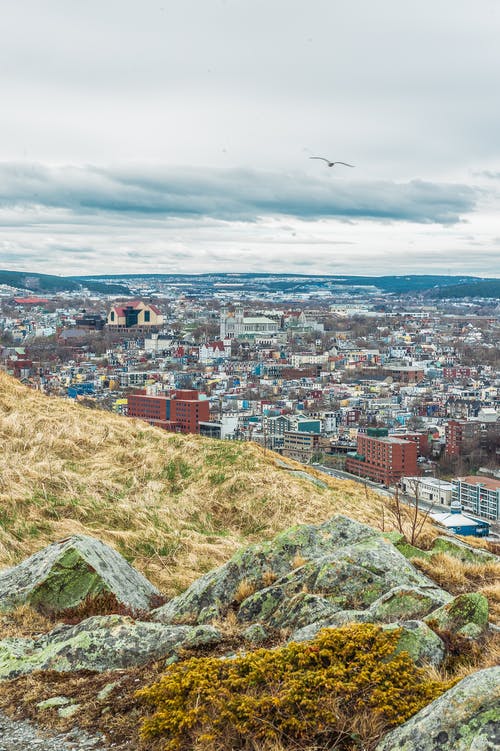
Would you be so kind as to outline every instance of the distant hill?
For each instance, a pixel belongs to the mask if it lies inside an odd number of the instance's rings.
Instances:
[[[90,279],[84,282],[70,277],[65,277],[35,273],[4,270],[0,270],[0,284],[8,285],[32,291],[48,293],[56,293],[68,291],[78,291],[85,287],[91,291],[106,294],[111,294],[130,295],[130,289],[122,284],[112,283],[108,284]]]
[[[364,287],[372,287],[386,293],[403,294],[418,293],[464,283],[470,283],[482,281],[479,277],[466,276],[462,277],[439,275],[398,275],[376,276],[330,275],[281,274],[243,272],[237,273],[171,274],[143,274],[101,275],[97,277],[79,277],[79,279],[116,279],[133,281],[137,279],[166,282],[166,281],[195,289],[199,287],[219,289],[226,286],[233,289],[243,288],[247,291],[278,291],[292,293],[337,287],[359,287],[362,293]]]
[[[248,292],[280,292],[292,295],[304,292],[326,291],[348,286],[350,294],[364,294],[369,288],[392,294],[432,294],[437,297],[464,296],[453,294],[441,294],[442,290],[453,288],[462,291],[467,285],[484,284],[498,284],[499,280],[469,276],[421,275],[392,275],[378,276],[278,274],[244,272],[238,273],[166,274],[109,274],[73,276],[66,277],[18,271],[0,271],[0,282],[32,291],[51,293],[67,291],[77,291],[83,287],[98,293],[128,296],[132,294],[128,285],[133,287],[136,280],[175,284],[184,294],[196,296],[198,290],[212,293],[234,289],[235,295],[241,288]]]
[[[495,280],[479,281],[446,286],[432,292],[432,296],[436,298],[464,298],[468,297],[489,298],[500,298],[500,279]]]

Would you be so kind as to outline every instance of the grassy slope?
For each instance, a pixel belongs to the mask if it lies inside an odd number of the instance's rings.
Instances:
[[[195,436],[170,435],[139,421],[81,407],[69,401],[41,395],[0,372],[0,567],[12,565],[49,543],[76,532],[90,534],[114,545],[168,595],[176,593],[204,572],[228,559],[240,546],[271,536],[296,523],[316,523],[339,511],[378,527],[381,517],[381,497],[357,484],[325,479],[329,487],[324,490],[276,465],[276,455],[251,444],[222,442]]]
[[[297,522],[320,522],[338,511],[377,527],[382,523],[381,497],[358,484],[321,477],[329,486],[324,490],[276,465],[276,456],[252,444],[226,443],[193,436],[169,435],[146,424],[98,411],[91,411],[69,401],[45,397],[0,372],[0,568],[19,561],[50,542],[77,531],[93,535],[117,547],[169,596],[180,590],[205,571],[226,560],[239,546],[271,536]],[[164,744],[138,741],[138,728],[146,710],[135,696],[136,689],[158,679],[164,668],[162,661],[136,669],[94,675],[45,672],[4,682],[0,706],[14,717],[29,717],[55,730],[74,726],[74,718],[60,719],[56,710],[38,711],[37,701],[64,693],[80,703],[79,726],[103,731],[121,751],[155,751]],[[422,561],[428,573],[453,591],[489,590],[490,605],[500,601],[493,568],[468,566],[444,555]],[[3,636],[30,636],[50,629],[53,623],[26,607],[0,618]],[[493,639],[452,671],[454,677],[498,662],[498,641]],[[221,625],[230,651],[238,648],[240,637],[229,621]],[[104,709],[96,699],[97,692],[116,679],[118,688],[106,700]]]

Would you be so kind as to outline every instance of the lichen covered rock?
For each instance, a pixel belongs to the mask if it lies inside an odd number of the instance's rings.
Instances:
[[[404,724],[387,734],[377,746],[376,751],[445,751],[497,751],[500,746],[500,668],[494,667],[470,675],[419,712]]]
[[[467,563],[473,563],[482,564],[499,560],[494,554],[482,549],[473,547],[461,540],[452,538],[445,536],[439,536],[434,541],[430,553],[445,553]]]
[[[64,672],[88,669],[99,672],[136,666],[170,655],[175,650],[182,647],[192,647],[202,644],[215,644],[223,638],[218,630],[210,626],[166,626],[162,624],[136,621],[129,617],[117,615],[91,617],[74,626],[59,626],[47,634],[35,639],[6,639],[0,642],[0,678],[10,678],[40,670],[52,670]]]
[[[450,602],[434,611],[424,618],[425,622],[443,630],[448,630],[463,636],[471,636],[475,638],[488,627],[488,599],[480,593],[466,593],[453,598]]]
[[[281,534],[269,542],[249,547],[235,555],[228,563],[198,579],[187,591],[153,612],[153,619],[165,623],[206,623],[225,614],[231,608],[237,611],[238,620],[243,623],[260,622],[277,628],[298,626],[328,617],[339,611],[365,609],[396,586],[425,589],[436,608],[447,600],[442,590],[414,567],[383,535],[372,528],[341,515],[337,515],[323,524],[296,527]],[[242,582],[255,591],[243,600],[238,599],[239,588]],[[424,612],[422,608],[403,614],[406,619]],[[289,609],[293,597],[293,614]],[[269,578],[274,582],[265,586]]]
[[[409,620],[401,622],[389,624],[383,627],[385,631],[390,631],[394,629],[401,629],[401,633],[397,644],[397,652],[406,651],[417,665],[429,664],[438,667],[442,662],[446,653],[445,645],[438,635],[429,628],[424,622],[416,620]]]
[[[85,600],[109,592],[118,602],[134,612],[150,609],[160,596],[158,590],[141,574],[132,567],[117,551],[98,540],[85,535],[75,535],[53,544],[33,555],[18,565],[0,573],[0,611],[6,611],[26,603],[37,609],[49,613],[57,613],[80,604]]]
[[[392,622],[402,619],[408,619],[421,618],[450,600],[451,596],[443,590],[439,591],[434,588],[426,589],[415,587],[398,586],[392,589],[381,597],[370,606],[369,611],[374,622]]]

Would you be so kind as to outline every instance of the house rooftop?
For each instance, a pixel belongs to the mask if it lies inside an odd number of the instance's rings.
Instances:
[[[500,489],[500,480],[483,476],[467,476],[459,479],[460,481],[471,485],[481,485],[491,490],[496,490]]]

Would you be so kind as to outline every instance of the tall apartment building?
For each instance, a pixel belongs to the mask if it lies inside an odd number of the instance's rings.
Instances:
[[[359,434],[357,438],[357,449],[355,454],[347,456],[345,468],[348,472],[387,485],[395,484],[404,476],[414,476],[418,474],[417,455],[417,445],[415,441],[401,439],[388,436],[385,429],[369,429],[366,434]]]
[[[187,433],[200,433],[200,422],[210,420],[209,400],[200,400],[198,390],[185,390],[172,391],[169,395],[151,396],[142,391],[128,395],[128,416],[142,419],[150,424],[172,432]]]
[[[306,463],[311,460],[315,453],[319,451],[320,441],[320,434],[295,431],[285,431],[283,438],[283,455],[291,458],[302,463]]]
[[[500,481],[492,478],[475,476],[469,476],[453,481],[453,491],[452,495],[453,501],[459,502],[464,510],[492,520],[496,520],[500,519]]]
[[[471,422],[464,420],[449,420],[445,427],[445,453],[449,456],[458,456],[463,453],[468,444],[472,444],[480,438],[480,424],[477,422]]]

